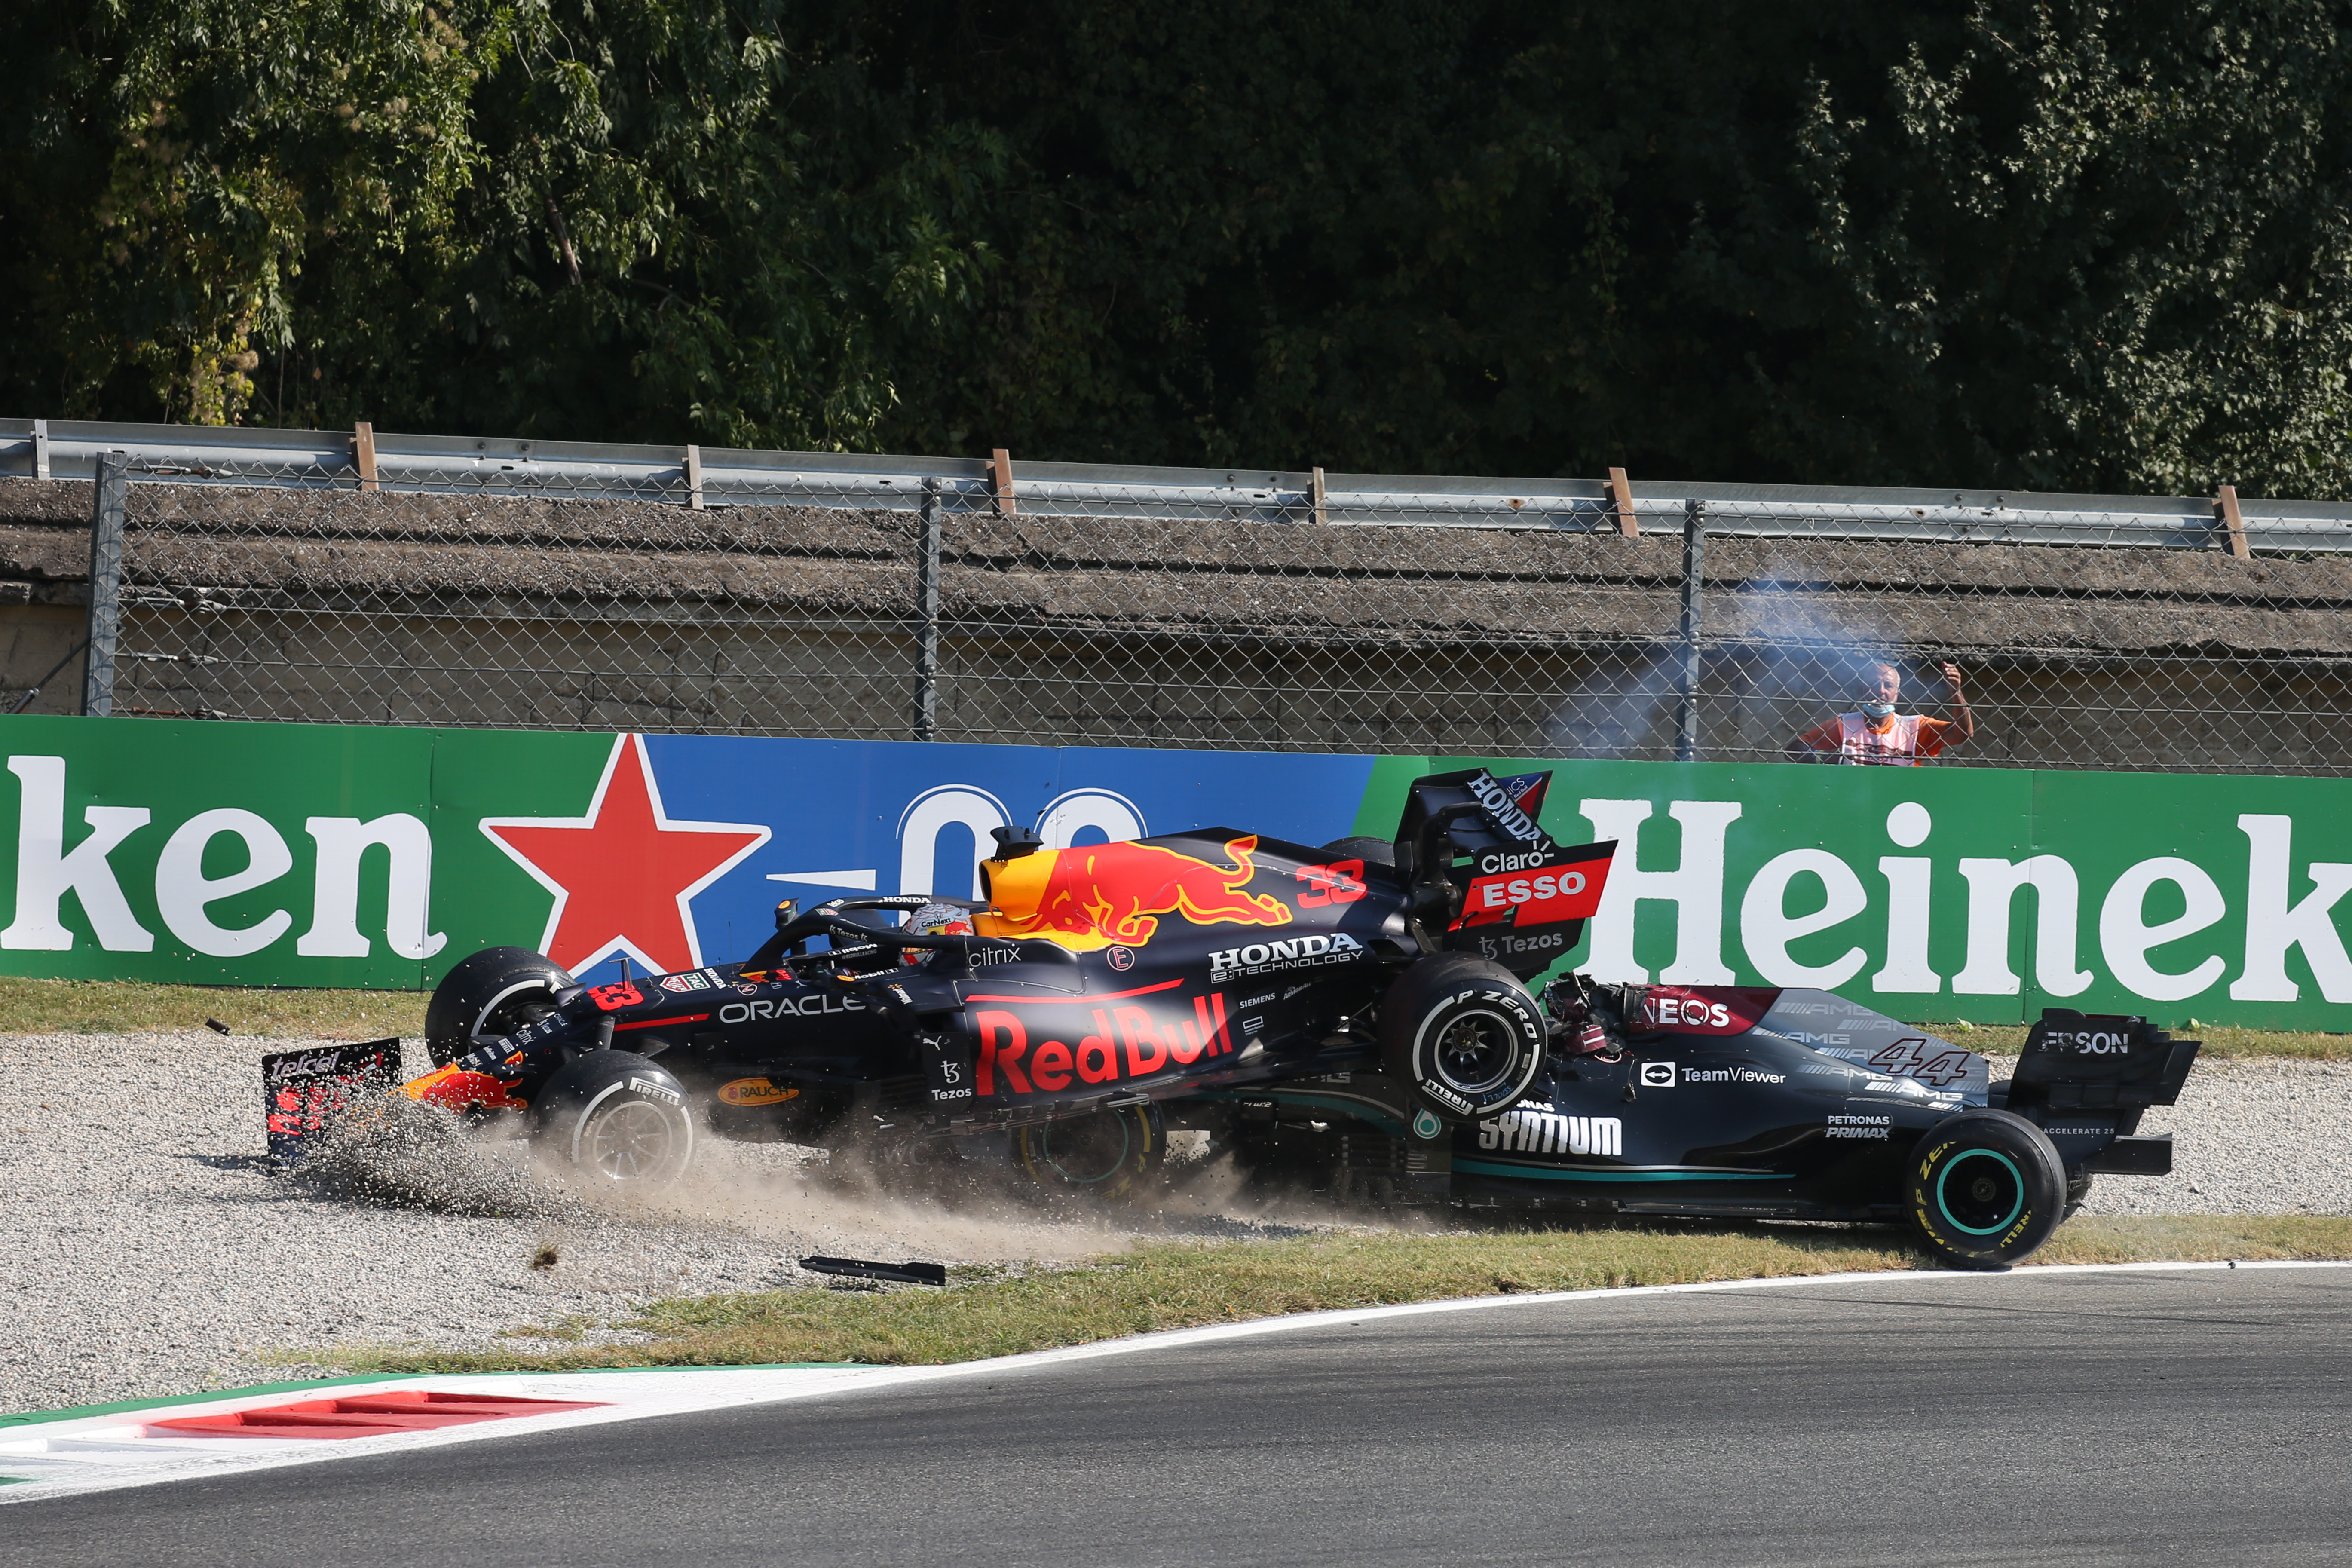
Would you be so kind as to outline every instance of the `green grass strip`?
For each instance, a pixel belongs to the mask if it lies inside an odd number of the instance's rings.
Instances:
[[[680,1366],[811,1362],[929,1365],[1060,1347],[1147,1332],[1284,1314],[1506,1294],[1933,1268],[1902,1231],[1886,1228],[1734,1226],[1666,1223],[1536,1232],[1322,1237],[1278,1242],[1151,1245],[1073,1268],[1024,1272],[959,1268],[950,1289],[811,1289],[658,1300],[615,1326],[656,1335],[651,1342],[530,1351],[383,1348],[348,1360],[387,1372],[557,1371],[617,1364]],[[2081,1219],[2063,1229],[2035,1259],[2044,1263],[2352,1258],[2352,1216]]]
[[[204,1030],[209,1018],[226,1024],[234,1033],[274,1037],[370,1039],[421,1037],[426,995],[421,992],[200,986],[129,982],[42,979],[0,976],[0,1034],[73,1034],[180,1033]]]

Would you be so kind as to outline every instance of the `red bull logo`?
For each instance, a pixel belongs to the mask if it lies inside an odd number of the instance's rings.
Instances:
[[[1226,843],[1227,867],[1150,843],[1131,841],[1084,846],[986,863],[994,913],[977,917],[981,934],[994,938],[1043,938],[1080,952],[1148,942],[1159,927],[1159,915],[1177,914],[1193,924],[1285,925],[1293,920],[1292,910],[1280,900],[1244,891],[1256,873],[1254,857],[1259,839],[1253,834]]]
[[[1181,983],[1173,982],[1098,999],[1107,1005],[1088,1007],[1083,999],[1031,1005],[1028,1018],[1004,1008],[982,1008],[972,1016],[979,1042],[975,1087],[982,1097],[1061,1093],[1076,1083],[1100,1085],[1151,1076],[1235,1052],[1223,992],[1190,998],[1191,1014],[1183,1013],[1184,999],[1154,1003],[1141,1000]],[[1063,1038],[1043,1037],[1049,1029]]]

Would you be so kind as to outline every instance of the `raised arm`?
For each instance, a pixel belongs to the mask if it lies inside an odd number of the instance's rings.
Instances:
[[[1961,673],[1956,664],[1947,661],[1942,666],[1942,674],[1948,687],[1950,705],[1954,712],[1959,741],[1971,740],[1975,732],[1973,715],[1963,691]]]

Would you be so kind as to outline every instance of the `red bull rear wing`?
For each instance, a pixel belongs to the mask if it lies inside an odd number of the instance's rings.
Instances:
[[[1616,847],[1614,841],[1562,847],[1538,823],[1550,776],[1548,772],[1499,779],[1483,768],[1420,778],[1411,788],[1397,835],[1398,863],[1416,886],[1414,914],[1426,928],[1442,926],[1444,947],[1483,953],[1528,978],[1550,966],[1580,941],[1584,921],[1597,912]]]

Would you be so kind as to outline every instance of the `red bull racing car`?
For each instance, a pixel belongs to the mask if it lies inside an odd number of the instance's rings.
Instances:
[[[1983,1058],[1822,992],[1612,987],[1571,975],[1531,995],[1527,984],[1566,955],[1600,904],[1615,845],[1559,846],[1537,824],[1549,773],[1502,780],[1477,769],[1415,781],[1393,840],[1350,839],[1316,848],[1220,828],[1055,850],[1006,827],[973,905],[919,897],[847,899],[780,913],[776,934],[744,962],[584,988],[544,956],[514,948],[477,952],[445,976],[426,1014],[434,1071],[404,1087],[410,1098],[477,1117],[511,1112],[550,1155],[592,1179],[658,1182],[683,1171],[701,1136],[782,1140],[883,1165],[955,1162],[990,1145],[1043,1186],[1118,1197],[1150,1186],[1172,1128],[1202,1130],[1248,1168],[1383,1201],[1528,1205],[1617,1213],[1908,1220],[1948,1259],[1997,1268],[2039,1247],[2095,1173],[2168,1170],[2169,1141],[2133,1137],[2140,1108],[2175,1096],[2195,1051],[2133,1020],[2045,1021],[2011,1085],[1992,1090]]]

